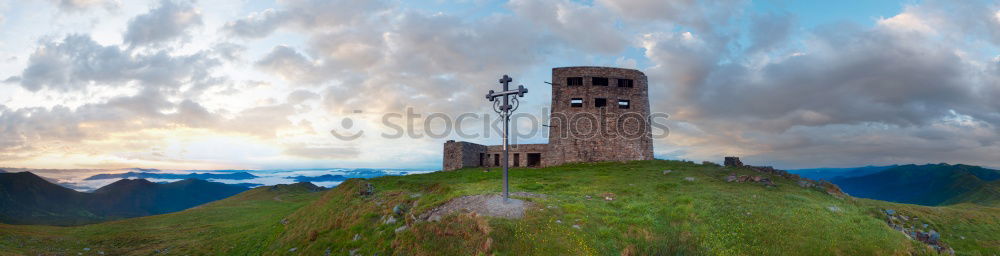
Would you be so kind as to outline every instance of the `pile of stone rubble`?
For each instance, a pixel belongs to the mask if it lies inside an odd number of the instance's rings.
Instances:
[[[776,185],[768,178],[759,176],[755,176],[741,175],[737,176],[735,173],[731,173],[730,175],[726,177],[726,181],[729,182],[745,183],[750,182],[758,183],[769,187],[773,187]]]
[[[903,214],[890,209],[884,209],[886,224],[895,230],[902,232],[910,239],[919,241],[927,245],[931,249],[944,254],[954,255],[955,251],[941,240],[941,234],[932,228],[929,224],[923,223],[916,217],[909,217]]]
[[[788,179],[798,181],[798,185],[804,188],[810,188],[836,196],[841,196],[846,195],[839,187],[832,183],[825,181],[816,181],[801,177],[783,170],[776,169],[770,166],[760,166],[744,165],[738,157],[725,157],[724,164],[727,167],[742,168],[750,169],[762,174],[779,176]],[[738,176],[734,173],[726,177],[726,182],[755,182],[769,187],[776,186],[769,178],[760,176],[746,176],[748,175]]]

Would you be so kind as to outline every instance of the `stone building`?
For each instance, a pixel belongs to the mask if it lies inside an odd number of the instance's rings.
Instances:
[[[648,160],[653,159],[653,147],[651,133],[647,76],[638,70],[606,67],[562,67],[552,69],[552,95],[550,119],[547,125],[549,129],[549,142],[545,144],[525,144],[511,145],[510,167],[545,167],[577,162]],[[483,145],[467,142],[449,140],[444,145],[443,170],[453,170],[468,167],[491,167],[502,166],[502,145]]]

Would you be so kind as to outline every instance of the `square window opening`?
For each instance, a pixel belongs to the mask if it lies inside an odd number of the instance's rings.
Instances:
[[[622,99],[618,100],[618,105],[620,109],[629,109],[630,107],[630,100],[620,100]]]
[[[606,107],[607,103],[607,100],[604,98],[595,98],[595,107],[599,108],[604,107]]]
[[[595,86],[608,86],[609,81],[608,78],[602,77],[593,77],[592,80],[592,84]]]
[[[567,79],[567,85],[570,86],[582,86],[583,84],[583,77],[570,77],[568,78]]]
[[[631,88],[633,87],[633,80],[631,79],[618,79],[618,87]]]

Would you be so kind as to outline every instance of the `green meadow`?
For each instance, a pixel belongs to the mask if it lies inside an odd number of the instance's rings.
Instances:
[[[456,213],[434,222],[422,220],[421,215],[457,197],[500,192],[500,171],[484,172],[482,168],[404,176],[389,176],[365,180],[352,179],[329,191],[311,192],[301,186],[264,187],[181,212],[74,227],[0,225],[0,254],[89,255],[147,255],[165,252],[172,255],[490,255],[935,255],[934,251],[886,225],[883,208],[916,217],[941,234],[941,239],[960,255],[1000,255],[1000,209],[970,204],[936,207],[909,205],[832,195],[820,190],[800,187],[796,181],[740,168],[729,168],[678,161],[651,160],[622,163],[587,163],[537,169],[511,169],[511,191],[535,193],[542,197],[520,198],[533,204],[522,219],[500,219],[468,213]],[[768,176],[777,186],[767,187],[757,183],[731,183],[724,180],[730,174]],[[366,182],[374,185],[374,195],[362,195]]]

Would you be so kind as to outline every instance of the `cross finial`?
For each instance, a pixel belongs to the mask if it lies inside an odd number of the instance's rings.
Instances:
[[[505,74],[500,80],[499,78],[499,83],[503,84],[504,90],[507,90],[508,86],[509,83],[513,81],[513,79],[509,77],[509,76]]]

